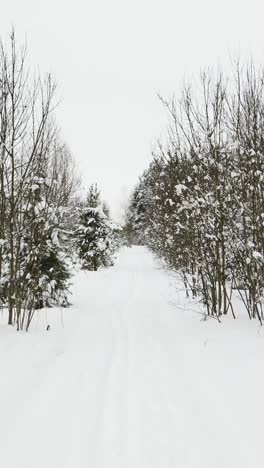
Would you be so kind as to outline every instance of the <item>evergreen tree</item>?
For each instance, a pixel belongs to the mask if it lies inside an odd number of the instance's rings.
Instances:
[[[35,310],[55,305],[64,306],[68,304],[67,296],[68,286],[68,281],[71,275],[66,261],[65,246],[65,232],[63,218],[64,209],[56,207],[46,199],[45,194],[47,187],[45,177],[34,177],[34,183],[30,188],[30,194],[27,198],[28,202],[24,207],[21,216],[24,220],[24,224],[23,235],[20,241],[18,259],[19,267],[16,282],[19,300],[16,305],[17,309],[17,318],[20,328],[26,327],[28,329]],[[27,310],[27,314],[21,312],[23,308]],[[27,316],[25,325],[25,314]]]
[[[100,190],[99,192],[98,187],[96,183],[94,184],[92,184],[89,188],[87,196],[87,206],[91,208],[97,208],[100,204],[101,206]]]
[[[100,199],[100,192],[99,192],[96,184],[90,187],[87,198],[88,206],[82,209],[76,234],[78,250],[79,255],[83,269],[91,270],[95,271],[102,267],[105,267],[113,265],[113,255],[116,248],[116,244],[114,234],[114,227],[107,215],[108,211],[105,204],[102,203]]]

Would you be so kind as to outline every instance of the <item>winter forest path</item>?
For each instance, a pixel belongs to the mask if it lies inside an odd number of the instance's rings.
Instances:
[[[143,247],[123,248],[113,268],[96,272],[81,272],[75,278],[72,301],[75,305],[63,312],[63,328],[59,311],[49,310],[44,320],[51,325],[51,331],[43,333],[43,310],[29,334],[18,334],[4,326],[0,326],[0,467],[7,468],[208,468],[253,468],[263,467],[262,445],[264,418],[262,401],[264,389],[263,371],[264,337],[255,323],[227,321],[222,325],[214,321],[200,322],[198,314],[182,309],[187,306],[183,293],[172,286],[175,280],[159,266],[150,253]]]

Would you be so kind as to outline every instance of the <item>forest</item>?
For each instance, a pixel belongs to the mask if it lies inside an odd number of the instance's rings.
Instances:
[[[264,359],[264,71],[262,39],[264,6],[226,1],[215,3],[204,0],[143,2],[77,0],[73,2],[46,0],[45,4],[14,0],[1,4],[0,29],[0,441],[0,468],[263,468],[264,379],[261,371]]]
[[[167,138],[157,143],[151,163],[140,177],[126,206],[122,227],[112,222],[108,206],[101,198],[97,183],[91,186],[84,201],[79,195],[81,180],[72,155],[62,138],[56,120],[56,83],[51,75],[32,74],[28,65],[27,49],[18,45],[13,31],[7,46],[2,42],[0,46],[0,141],[1,149],[0,172],[0,276],[1,307],[8,311],[7,323],[28,331],[35,310],[54,306],[67,307],[69,303],[67,295],[76,260],[82,269],[95,270],[112,265],[114,254],[121,245],[145,245],[173,271],[180,277],[188,296],[201,301],[204,307],[204,316],[217,318],[230,313],[235,319],[239,313],[233,306],[233,296],[238,295],[250,319],[257,318],[261,324],[264,318],[263,304],[264,274],[264,70],[252,62],[242,65],[240,61],[234,63],[232,75],[211,71],[202,73],[196,82],[184,86],[180,97],[165,98],[159,97],[168,116]]]

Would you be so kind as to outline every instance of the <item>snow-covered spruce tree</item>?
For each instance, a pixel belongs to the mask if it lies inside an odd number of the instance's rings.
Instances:
[[[98,271],[97,270],[102,267],[113,266],[113,255],[117,247],[115,227],[108,217],[105,205],[101,203],[100,194],[96,185],[92,185],[89,190],[87,198],[87,205],[81,211],[78,227],[75,234],[80,261],[83,269]]]
[[[15,319],[18,329],[29,328],[35,310],[55,305],[64,306],[68,305],[67,294],[70,274],[67,262],[67,232],[64,219],[65,208],[61,207],[53,191],[53,180],[39,171],[31,180],[32,183],[24,193],[24,203],[19,210],[19,223],[21,234],[17,237],[16,272],[16,284]],[[7,270],[6,279],[8,285],[10,274]],[[64,195],[61,187],[60,198]],[[57,189],[55,185],[55,190],[57,195]]]
[[[95,182],[95,184],[93,184],[89,187],[87,196],[86,201],[88,207],[92,208],[96,208],[100,206],[102,207],[100,208],[107,210],[105,202],[101,202],[101,194],[98,188],[98,186]],[[107,213],[106,211],[106,216],[109,216],[109,212]]]
[[[46,180],[42,177],[35,177],[34,183],[30,188],[31,194],[28,205],[24,207],[23,215],[25,219],[23,234],[21,241],[19,257],[20,271],[20,275],[17,279],[19,289],[19,303],[24,307],[23,311],[17,306],[17,319],[20,323],[20,328],[26,327],[28,329],[35,310],[55,305],[66,306],[68,302],[67,299],[68,281],[70,277],[69,269],[65,259],[66,255],[63,243],[64,242],[63,209],[55,206],[45,198]]]

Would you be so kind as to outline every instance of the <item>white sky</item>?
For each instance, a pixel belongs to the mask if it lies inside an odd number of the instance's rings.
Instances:
[[[252,0],[248,2],[241,0],[180,0],[140,0],[106,0],[102,1],[80,0],[68,1],[64,0],[2,0],[0,14],[0,33],[4,39],[13,23],[20,39],[27,38],[31,63],[39,66],[42,72],[52,71],[59,85],[59,92],[63,99],[57,113],[57,118],[66,141],[75,157],[82,175],[84,189],[97,180],[104,197],[111,207],[113,215],[117,216],[124,196],[133,186],[151,158],[151,149],[165,127],[166,118],[165,113],[157,97],[157,91],[166,97],[177,91],[184,78],[188,78],[206,66],[212,66],[239,52],[244,56],[251,53],[262,63],[264,58],[263,27],[264,0]]]

